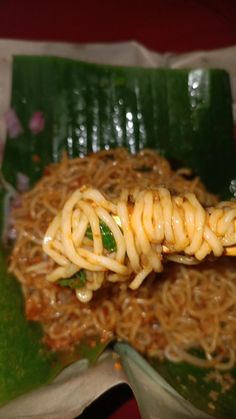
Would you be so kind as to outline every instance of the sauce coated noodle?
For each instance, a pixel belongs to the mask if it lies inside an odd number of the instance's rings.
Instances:
[[[112,283],[103,281],[103,271],[97,273],[96,282],[92,271],[89,280],[91,284],[95,283],[98,288],[91,302],[85,304],[78,301],[73,290],[58,285],[45,280],[46,276],[52,274],[58,266],[52,258],[47,256],[42,250],[43,239],[48,226],[74,192],[83,185],[88,185],[97,190],[110,202],[116,206],[123,189],[134,191],[138,184],[139,190],[162,188],[170,190],[172,195],[194,193],[198,202],[204,206],[216,206],[217,198],[207,192],[197,177],[192,180],[185,168],[176,172],[172,171],[168,162],[153,151],[147,150],[131,157],[126,150],[119,149],[96,153],[86,158],[70,160],[64,158],[61,163],[50,166],[41,181],[30,191],[23,195],[21,206],[13,211],[14,226],[17,232],[17,238],[12,252],[9,269],[14,273],[22,284],[25,297],[27,318],[42,322],[45,334],[45,342],[55,349],[63,349],[70,348],[81,340],[99,337],[102,341],[117,338],[128,341],[141,352],[148,356],[166,357],[174,361],[184,359],[191,363],[206,367],[215,366],[220,369],[229,369],[235,361],[236,319],[236,276],[235,263],[232,259],[226,263],[223,259],[213,264],[205,264],[200,267],[177,265],[167,267],[164,273],[158,274],[158,281],[152,272],[137,290],[130,290],[129,285],[135,278],[131,276],[128,281],[117,282],[120,273],[115,271]],[[65,269],[67,261],[61,250],[60,239],[54,249],[60,256],[60,268]],[[196,358],[188,351],[193,348],[199,348],[205,352],[205,359]],[[81,215],[89,209],[80,207],[75,210],[80,212],[83,231],[87,228],[87,218]],[[200,237],[196,237],[189,245],[189,255],[195,254]],[[124,250],[119,246],[114,258],[120,265],[124,254]],[[212,219],[210,227],[213,231],[222,211],[221,207]],[[172,231],[168,229],[168,218],[165,227],[165,235],[170,243]],[[76,217],[74,217],[75,239],[80,240],[80,232],[76,230]],[[104,252],[99,239],[96,243],[96,252]],[[119,210],[119,217],[125,219],[125,208],[121,206]],[[132,263],[143,264],[143,258],[139,255]],[[145,205],[153,205],[150,196],[146,196]],[[76,270],[67,266],[69,275],[73,275]],[[122,272],[123,277],[129,276],[130,272]],[[88,249],[92,242],[88,240],[87,245]],[[222,234],[226,234],[222,223]],[[106,215],[99,213],[99,218]],[[97,225],[95,221],[94,226],[96,232]]]

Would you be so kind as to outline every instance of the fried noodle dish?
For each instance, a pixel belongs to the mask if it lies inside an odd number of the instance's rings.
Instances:
[[[90,342],[98,339],[103,342],[115,340],[126,341],[147,357],[166,358],[174,362],[183,360],[200,367],[214,367],[220,370],[229,370],[235,365],[236,335],[236,266],[234,258],[224,258],[224,247],[236,243],[235,225],[236,203],[218,202],[218,197],[208,192],[200,180],[184,168],[174,171],[167,160],[154,151],[144,150],[133,156],[123,149],[96,152],[84,158],[68,159],[65,155],[61,162],[50,165],[41,180],[28,192],[22,194],[20,204],[12,210],[11,220],[17,235],[10,258],[9,269],[22,284],[27,319],[38,321],[43,325],[45,343],[54,350],[69,350],[82,341]],[[197,356],[194,350],[198,350],[203,356]]]

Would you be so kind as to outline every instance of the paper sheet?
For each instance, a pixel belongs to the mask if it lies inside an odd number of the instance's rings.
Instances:
[[[0,408],[0,418],[6,419],[72,419],[81,414],[88,405],[107,390],[119,384],[128,382],[123,370],[116,370],[114,367],[114,360],[112,352],[106,351],[94,367],[88,368],[87,360],[81,360],[68,367],[58,375],[58,377],[50,384],[20,397]]]

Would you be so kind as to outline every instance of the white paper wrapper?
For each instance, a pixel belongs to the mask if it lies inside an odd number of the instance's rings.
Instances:
[[[88,368],[88,364],[86,360],[79,361],[68,367],[60,373],[53,383],[20,397],[9,403],[0,409],[0,418],[5,419],[71,419],[81,414],[88,405],[107,390],[121,383],[128,382],[123,371],[114,369],[114,359],[113,354],[109,351],[105,352],[94,367]]]
[[[192,418],[197,419],[212,419],[212,416],[205,414],[184,399],[158,374],[148,364],[139,354],[126,344],[116,344],[115,349],[120,356],[128,378],[135,396],[138,402],[140,411],[143,419],[188,419]]]
[[[96,366],[88,369],[87,362],[83,360],[74,364],[63,371],[53,383],[18,398],[0,409],[0,419],[71,419],[80,414],[93,401],[108,389],[123,382],[130,383],[139,404],[143,419],[185,419],[196,418],[207,419],[211,417],[204,414],[192,406],[180,396],[157,374],[153,375],[153,371],[143,359],[134,351],[121,344],[117,346],[127,375],[122,371],[116,371],[114,367],[114,360],[111,352],[106,352],[100,359]],[[131,42],[111,44],[99,44],[81,45],[62,43],[13,41],[0,40],[0,140],[4,140],[6,132],[3,117],[4,112],[9,108],[11,91],[11,72],[13,55],[52,55],[78,59],[91,62],[133,66],[182,68],[199,67],[224,68],[230,73],[234,102],[236,104],[236,47],[229,48],[208,52],[198,52],[180,55],[168,54],[162,55],[152,52],[135,42]],[[236,108],[234,104],[235,112],[236,118]]]

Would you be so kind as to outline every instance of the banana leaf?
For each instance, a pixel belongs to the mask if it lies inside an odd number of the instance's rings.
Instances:
[[[99,342],[95,348],[88,347],[85,343],[81,343],[72,353],[58,353],[50,351],[42,342],[43,333],[39,324],[35,322],[26,321],[24,314],[24,301],[20,285],[13,276],[8,273],[7,268],[7,255],[0,247],[0,406],[6,403],[10,400],[26,392],[52,381],[62,369],[73,362],[81,358],[87,358],[90,364],[94,363],[106,345]]]
[[[90,64],[54,57],[32,57],[18,56],[14,58],[13,69],[11,107],[17,112],[23,127],[23,133],[16,139],[7,138],[2,168],[5,179],[16,188],[18,172],[28,175],[31,186],[42,176],[45,166],[51,161],[55,162],[60,160],[62,153],[66,151],[70,157],[83,156],[89,152],[111,147],[122,146],[126,147],[133,153],[145,147],[157,149],[161,154],[169,158],[175,166],[184,165],[192,168],[202,179],[211,190],[223,196],[229,195],[229,184],[236,174],[231,95],[229,77],[225,71],[200,69],[184,70],[149,69],[118,67]],[[26,354],[30,355],[31,338],[37,348],[41,348],[41,332],[27,332],[32,326],[22,318],[23,304],[19,286],[8,276],[2,256],[0,268],[2,272],[2,298],[0,302],[0,312],[5,321],[2,325],[2,334],[5,347],[0,349],[6,359],[6,347],[13,346],[12,341],[15,331],[25,330],[27,338],[23,346],[17,341],[9,355],[9,369],[12,369],[11,390],[5,387],[5,397],[0,402],[4,402],[17,395],[20,381],[22,392],[47,382],[67,363],[74,360],[61,361],[55,353],[55,364],[51,365],[51,355],[37,349],[34,361],[36,366],[33,375],[26,362],[21,369],[25,372],[16,381],[14,373],[18,363],[11,361],[11,356],[21,362]],[[185,398],[201,409],[209,411],[206,401],[206,388],[204,379],[199,371],[194,371],[199,377],[194,391],[188,380],[188,376],[194,373],[189,365],[162,363],[151,361],[153,366]],[[234,387],[226,396],[220,398],[213,416],[224,418],[232,418],[236,413],[232,395],[236,392]],[[29,128],[29,120],[35,111],[42,111],[46,120],[45,128],[41,133],[33,134]],[[7,334],[11,325],[5,301],[9,301],[9,292],[4,281],[10,282],[15,291],[11,293],[11,310],[15,327],[11,335]],[[103,348],[97,346],[91,356],[95,359]],[[83,348],[83,357],[89,357],[88,349],[85,344]],[[181,378],[181,386],[177,379],[176,367]],[[3,372],[0,381],[5,385],[5,376]],[[25,378],[30,372],[33,378],[29,381]],[[176,417],[172,411],[167,419]],[[126,352],[121,354],[125,361]],[[129,357],[134,357],[131,350]],[[43,373],[45,367],[47,374]],[[139,378],[135,376],[137,383]],[[183,393],[183,385],[186,389]]]
[[[17,113],[25,131],[15,141],[7,141],[3,166],[4,177],[12,184],[16,185],[18,171],[28,175],[32,184],[41,176],[44,166],[51,161],[58,161],[65,149],[71,157],[110,147],[124,146],[134,153],[145,147],[156,148],[176,165],[186,165],[194,170],[211,190],[222,194],[228,189],[230,181],[235,177],[235,150],[233,138],[232,101],[228,74],[223,70],[194,69],[190,70],[146,69],[90,64],[54,57],[40,57],[18,56],[14,58],[11,105]],[[28,127],[30,118],[35,111],[42,111],[47,122],[44,131],[35,136]]]
[[[234,383],[230,389],[230,391],[222,391],[222,387],[220,383],[213,380],[209,380],[209,373],[215,373],[213,369],[208,370],[196,367],[183,362],[174,364],[168,361],[159,362],[158,360],[150,360],[151,365],[158,371],[160,375],[166,379],[168,383],[176,389],[180,395],[191,402],[201,410],[207,412],[215,417],[222,418],[231,418],[235,417],[236,407],[236,400],[235,396],[236,392],[236,369],[235,369],[229,373],[219,373],[218,376],[224,376],[226,379]],[[216,400],[214,400],[214,394],[216,394]],[[213,395],[213,399],[211,398],[211,394]]]
[[[27,322],[24,317],[23,298],[22,298],[20,286],[12,276],[8,274],[4,255],[1,251],[0,256],[0,316],[1,320],[0,325],[0,404],[4,403],[20,394],[51,380],[58,372],[59,366],[59,360],[56,354],[51,353],[41,344],[42,333],[37,323]]]
[[[13,276],[7,271],[7,261],[9,256],[2,240],[0,247],[0,406],[17,397],[40,386],[50,383],[65,367],[80,359],[87,359],[89,365],[94,364],[99,356],[104,350],[108,343],[97,342],[96,346],[90,347],[83,341],[76,347],[74,351],[67,353],[62,352],[58,353],[50,351],[47,346],[42,343],[43,334],[41,326],[36,322],[27,321],[24,315],[24,299],[20,285]],[[0,231],[4,231],[5,217],[9,209],[9,203],[10,197],[8,193],[0,189],[0,213],[1,227]]]

